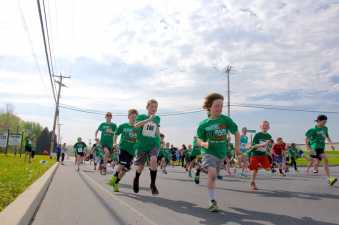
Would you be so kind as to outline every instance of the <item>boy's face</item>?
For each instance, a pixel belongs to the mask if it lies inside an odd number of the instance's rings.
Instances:
[[[155,115],[157,111],[158,105],[157,103],[151,103],[147,108],[149,115]]]
[[[327,121],[328,120],[320,120],[322,121],[317,121],[317,126],[320,127],[324,127],[326,125]]]
[[[266,132],[270,129],[270,125],[269,122],[266,121],[262,122],[262,123],[260,127],[262,131]]]
[[[105,118],[106,118],[106,122],[111,122],[112,118],[112,116],[110,115],[106,115]]]
[[[215,116],[219,116],[222,112],[223,108],[223,100],[221,99],[216,99],[218,100],[214,100],[210,109],[211,115]]]
[[[132,123],[134,123],[136,119],[137,115],[138,114],[132,113],[128,116],[129,121]]]

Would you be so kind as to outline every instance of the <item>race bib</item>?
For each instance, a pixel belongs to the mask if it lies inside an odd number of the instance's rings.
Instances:
[[[157,126],[156,123],[155,123],[151,121],[147,123],[143,126],[142,135],[146,137],[155,137],[156,135],[156,130]]]
[[[83,152],[83,148],[79,147],[77,150],[78,153],[79,151],[79,153]]]

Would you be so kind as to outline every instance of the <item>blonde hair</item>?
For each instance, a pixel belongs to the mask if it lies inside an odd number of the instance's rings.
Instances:
[[[158,102],[154,99],[150,99],[147,103],[146,109],[147,108],[152,104],[154,103],[154,104],[158,105]]]
[[[138,115],[138,111],[135,109],[129,109],[128,112],[128,116],[132,115],[130,114],[134,114]]]

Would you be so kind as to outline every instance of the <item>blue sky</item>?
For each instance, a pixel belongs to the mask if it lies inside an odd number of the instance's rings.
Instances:
[[[226,93],[226,79],[222,71],[225,65],[232,64],[231,81],[232,103],[284,105],[293,108],[339,111],[339,1],[311,0],[298,1],[286,0],[268,1],[223,0],[148,1],[144,0],[136,1],[128,0],[121,2],[112,1],[46,0],[46,6],[50,28],[51,46],[53,51],[54,71],[73,76],[64,82],[69,86],[63,90],[61,103],[73,106],[117,113],[124,113],[131,107],[144,111],[146,102],[150,97],[159,100],[159,112],[171,112],[201,108],[204,96],[211,92]],[[39,22],[37,12],[36,1],[7,1],[0,2],[0,106],[11,102],[15,107],[15,112],[25,119],[37,121],[48,127],[52,126],[53,104],[45,60]],[[257,129],[260,120],[267,119],[272,123],[272,133],[275,137],[282,136],[288,141],[302,142],[305,130],[312,126],[317,113],[307,113],[240,108],[232,107],[232,116],[240,126]],[[62,139],[70,144],[80,135],[86,140],[93,139],[95,129],[104,118],[99,115],[90,115],[61,109]],[[198,122],[205,117],[205,112],[181,116],[163,117],[161,127],[170,143],[190,143]],[[332,138],[339,141],[339,114],[330,114],[329,126]],[[113,119],[120,125],[126,118],[117,117]]]

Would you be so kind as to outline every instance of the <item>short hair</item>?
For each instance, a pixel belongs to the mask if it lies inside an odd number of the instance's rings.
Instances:
[[[158,102],[154,99],[150,99],[147,103],[146,109],[147,108],[152,104],[154,104],[158,105]]]
[[[138,115],[138,111],[135,109],[129,109],[128,112],[128,116],[132,115],[130,114],[134,114]]]

